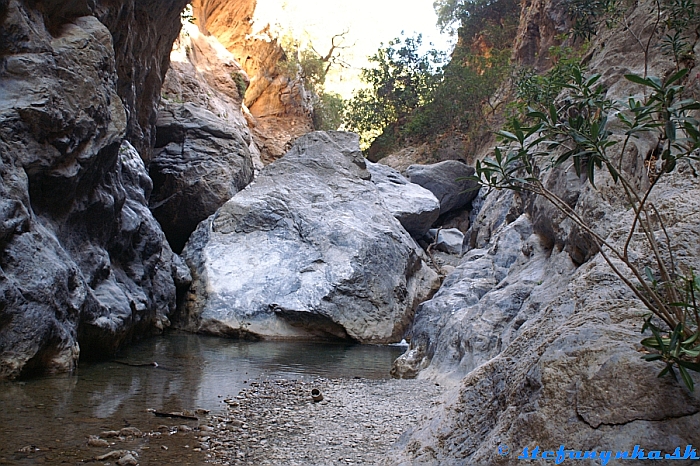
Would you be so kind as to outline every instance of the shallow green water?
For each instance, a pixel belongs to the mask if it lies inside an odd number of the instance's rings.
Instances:
[[[388,378],[391,363],[406,348],[393,346],[370,346],[314,343],[264,342],[246,342],[184,334],[172,334],[147,340],[131,347],[118,357],[118,361],[133,364],[157,362],[158,366],[135,367],[115,362],[81,364],[76,375],[48,377],[19,382],[0,383],[0,464],[104,464],[104,462],[80,463],[115,449],[137,450],[140,454],[140,464],[203,464],[206,453],[194,451],[197,444],[192,433],[172,433],[174,426],[187,425],[195,429],[199,422],[155,417],[148,409],[169,412],[186,410],[205,409],[215,412],[224,409],[224,398],[236,395],[252,381],[264,379],[296,379],[320,376],[331,378]],[[117,441],[109,447],[87,447],[87,437],[108,430],[118,430],[126,426],[133,426],[145,432],[168,426],[160,437],[139,438],[124,442]]]

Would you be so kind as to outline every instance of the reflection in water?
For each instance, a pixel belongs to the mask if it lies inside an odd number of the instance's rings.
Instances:
[[[216,411],[223,409],[223,398],[236,394],[254,380],[268,378],[294,379],[318,376],[333,378],[361,377],[378,379],[388,377],[391,363],[405,348],[400,347],[348,345],[344,344],[236,341],[185,334],[172,334],[145,341],[128,349],[117,360],[137,366],[111,362],[81,365],[76,376],[58,376],[0,384],[0,464],[74,464],[114,449],[138,449],[141,455],[139,464],[202,464],[205,452],[197,452],[190,446],[196,443],[190,435],[164,433],[162,437],[139,439],[129,444],[116,444],[103,448],[87,447],[87,436],[132,425],[143,431],[155,431],[161,424],[174,425],[187,424],[196,428],[197,422],[158,418],[149,413],[148,409],[170,412],[201,408]]]
[[[118,387],[111,383],[101,392],[96,392],[90,393],[91,404],[94,404],[93,416],[100,418],[107,418],[111,416],[127,401],[139,393],[140,382],[138,377],[134,377],[131,381],[131,385],[128,390],[123,390],[122,387]]]

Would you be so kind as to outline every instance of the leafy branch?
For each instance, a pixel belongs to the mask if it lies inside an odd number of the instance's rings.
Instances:
[[[673,256],[672,243],[662,216],[650,201],[650,196],[662,177],[673,172],[681,161],[700,161],[700,130],[698,122],[691,114],[700,108],[700,101],[683,98],[684,90],[682,83],[688,72],[687,68],[678,71],[666,79],[628,74],[625,79],[644,88],[647,96],[640,100],[630,96],[625,103],[613,102],[605,97],[606,91],[599,83],[600,75],[585,77],[579,67],[571,67],[563,98],[557,103],[531,103],[522,119],[514,118],[509,129],[496,132],[503,144],[494,149],[494,158],[476,162],[475,180],[489,188],[531,192],[546,199],[593,239],[601,255],[613,271],[651,312],[641,331],[651,330],[655,336],[642,340],[642,345],[654,353],[644,356],[648,360],[661,360],[667,364],[659,376],[678,370],[685,385],[692,390],[694,385],[687,370],[700,371],[700,322],[697,298],[700,282],[692,270],[685,277],[678,269]],[[622,248],[610,242],[595,230],[592,224],[543,183],[543,174],[557,167],[574,168],[577,175],[596,189],[596,172],[603,170],[622,191],[634,214]],[[649,160],[648,182],[639,189],[622,167],[628,144],[642,133],[650,133],[658,139],[660,151],[657,162]],[[636,231],[641,231],[642,237],[651,251],[657,275],[650,268],[639,265],[630,258],[629,249]],[[663,232],[666,248],[665,254],[656,235],[659,230]],[[609,124],[615,117],[622,127],[614,125]]]

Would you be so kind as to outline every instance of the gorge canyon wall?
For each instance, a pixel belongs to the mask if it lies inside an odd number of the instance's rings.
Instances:
[[[186,1],[152,1],[96,2],[87,0],[64,2],[1,1],[0,5],[0,147],[2,182],[0,281],[0,376],[11,377],[42,370],[69,371],[76,365],[80,352],[86,358],[110,354],[133,336],[163,329],[175,305],[176,284],[186,285],[188,271],[173,254],[146,203],[152,186],[143,162],[148,163],[155,140],[156,107],[163,77],[168,67],[171,45],[180,30],[180,13]]]
[[[700,440],[700,397],[669,377],[656,378],[664,363],[643,362],[640,330],[647,310],[611,269],[588,238],[565,216],[542,198],[510,191],[493,191],[486,196],[467,235],[470,248],[454,272],[447,276],[436,296],[419,306],[411,333],[411,348],[394,365],[394,374],[433,378],[454,388],[421,424],[404,435],[386,464],[417,465],[514,464],[525,448],[545,450],[608,451],[632,451],[636,445],[670,454]],[[632,73],[667,78],[676,70],[673,60],[658,46],[650,47],[647,57],[639,44],[662,30],[655,26],[655,2],[624,4],[624,23],[601,25],[583,58],[590,74],[599,73],[610,100],[627,102],[627,95],[641,96],[642,89],[623,77]],[[596,189],[585,183],[571,165],[547,171],[544,183],[611,243],[621,246],[633,215],[618,186],[609,176],[596,178]],[[685,164],[659,182],[650,200],[663,215],[682,271],[700,266],[698,197],[700,189],[691,164]],[[521,22],[513,57],[521,64],[547,69],[548,48],[561,42],[556,36],[569,30],[565,3],[554,0],[523,1]],[[649,168],[641,164],[656,152],[658,141],[646,133],[632,140],[622,168],[635,185],[644,186]],[[686,91],[690,97],[699,95],[698,66],[692,62]],[[634,237],[631,255],[637,263],[644,263],[652,252]],[[694,55],[700,53],[696,36]],[[479,157],[490,156],[489,147]]]
[[[0,1],[0,152],[2,163],[1,253],[0,353],[2,378],[44,371],[71,371],[79,359],[108,357],[135,337],[163,330],[174,313],[177,290],[189,287],[190,272],[171,247],[179,252],[195,227],[253,179],[254,172],[286,151],[295,137],[312,130],[309,102],[301,83],[280,74],[276,63],[285,56],[277,42],[263,33],[253,37],[252,14],[256,1],[194,2],[194,10],[201,20],[181,34],[181,14],[187,1]]]

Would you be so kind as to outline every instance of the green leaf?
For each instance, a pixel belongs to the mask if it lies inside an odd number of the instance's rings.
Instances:
[[[683,323],[678,323],[672,333],[669,345],[669,349],[673,355],[677,357],[679,352],[680,346],[679,346],[681,334],[683,327]]]
[[[633,128],[634,124],[624,113],[620,112],[617,116],[620,121],[629,128]]]
[[[578,67],[574,67],[572,71],[572,75],[577,83],[582,81],[582,77],[580,69]]]
[[[690,391],[694,391],[694,383],[692,378],[684,366],[680,365],[679,366],[679,371],[683,381]]]
[[[548,118],[546,114],[542,112],[538,111],[531,111],[526,114],[526,117],[536,119],[542,121],[547,121]]]
[[[654,87],[650,81],[649,83],[649,80],[637,75],[633,74],[626,74],[628,75],[624,75],[624,76],[627,80],[637,84],[643,85],[649,87]]]
[[[590,87],[592,87],[593,84],[598,81],[601,77],[601,75],[600,74],[596,74],[587,79],[583,86]]]
[[[681,105],[682,103],[683,102],[679,103],[679,107],[680,109],[685,111],[690,110],[700,110],[700,102],[696,101],[691,101],[690,103]]]
[[[647,354],[641,357],[645,360],[648,361],[654,361],[662,359],[664,357],[660,354]]]
[[[653,275],[652,271],[647,265],[644,270],[647,277],[650,282],[655,286],[656,286],[657,282]]]
[[[666,138],[670,140],[672,142],[676,140],[676,127],[675,122],[671,121],[673,120],[668,120],[665,124],[665,130]]]
[[[595,159],[591,158],[588,163],[588,175],[587,175],[592,187],[597,189],[595,185],[595,167],[594,160]]]
[[[670,173],[675,169],[676,165],[676,161],[675,159],[671,159],[666,165],[665,169],[666,173]]]
[[[666,81],[665,86],[668,86],[673,83],[680,80],[688,74],[689,70],[687,69],[682,69],[677,72],[669,77]]]
[[[681,344],[685,346],[693,344],[698,338],[700,335],[700,330],[698,330],[690,337],[684,341]]]
[[[662,347],[662,344],[654,337],[650,337],[643,339],[641,342],[642,345],[649,348],[657,349]]]
[[[664,353],[668,350],[667,343],[671,340],[667,339],[666,338],[666,343],[664,340],[661,336],[657,327],[652,324],[650,324],[650,328],[658,345],[658,349],[659,347]]]
[[[499,130],[496,134],[501,136],[505,139],[511,140],[514,141],[518,141],[518,139],[515,134],[511,132],[503,130]]]
[[[679,365],[696,372],[700,372],[700,363],[694,363],[686,361],[681,360],[677,362]]]
[[[670,373],[673,379],[676,381],[678,380],[674,370],[671,364],[667,363],[665,368],[659,373],[657,377],[661,378],[662,377],[668,373]]]
[[[686,356],[692,358],[697,358],[700,354],[700,350],[694,350],[683,348],[681,348],[681,353]]]

